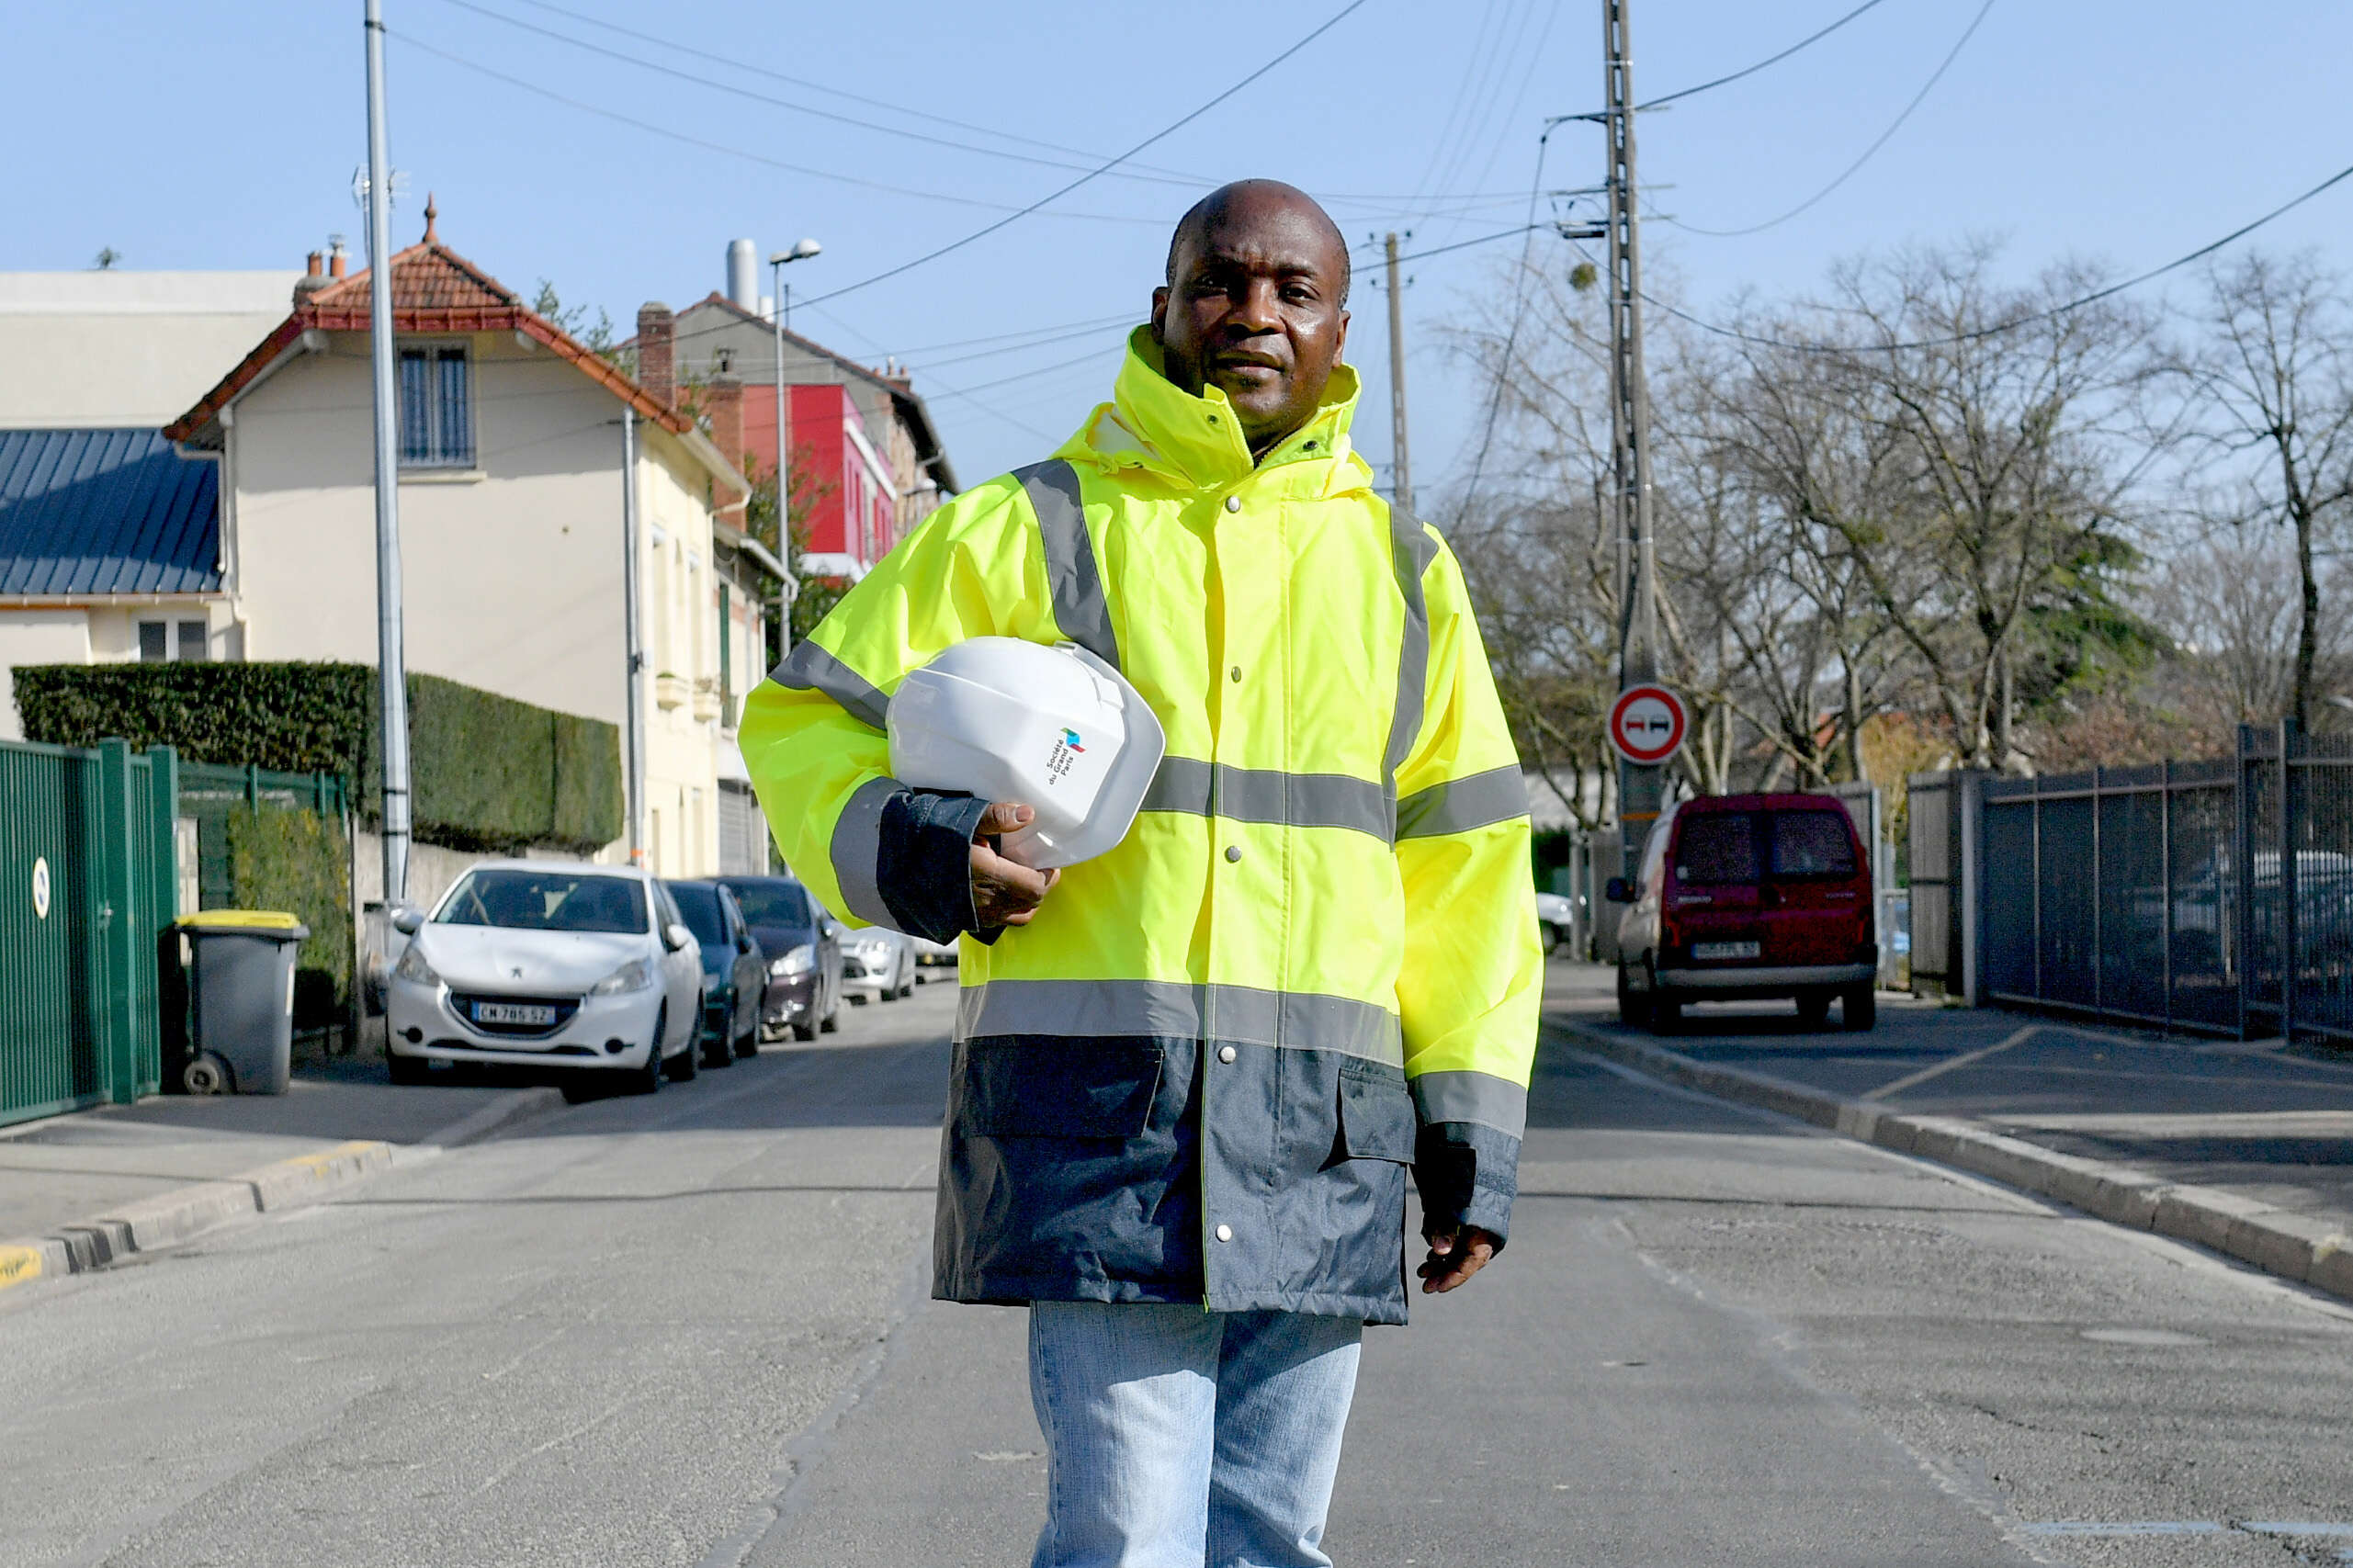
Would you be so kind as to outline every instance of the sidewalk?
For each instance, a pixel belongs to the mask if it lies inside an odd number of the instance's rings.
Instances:
[[[1557,962],[1549,968],[1545,1017],[1548,1030],[1576,1047],[1732,1099],[1769,1106],[1855,1136],[1996,1176],[2121,1222],[2197,1241],[2287,1276],[2353,1297],[2353,1050],[2271,1042],[2222,1043],[2132,1032],[1993,1010],[1955,1009],[1882,995],[1876,1029],[1866,1035],[1803,1027],[1787,1003],[1722,1004],[1691,1009],[1677,1033],[1660,1038],[1617,1023],[1612,969]]]
[[[403,1147],[467,1143],[561,1103],[555,1089],[497,1086],[393,1088],[373,1059],[340,1061],[300,1072],[286,1096],[153,1097],[128,1107],[105,1107],[0,1130],[0,1290],[36,1278],[102,1267],[124,1253],[167,1245],[241,1215],[308,1203],[384,1166]]]

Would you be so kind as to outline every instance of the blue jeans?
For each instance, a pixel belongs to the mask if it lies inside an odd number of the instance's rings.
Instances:
[[[1320,1546],[1358,1364],[1362,1322],[1271,1311],[1216,1314],[1186,1304],[1036,1303],[1031,1306],[1030,1366],[1034,1407],[1049,1449],[1048,1517],[1033,1561],[1038,1568],[1329,1568]]]

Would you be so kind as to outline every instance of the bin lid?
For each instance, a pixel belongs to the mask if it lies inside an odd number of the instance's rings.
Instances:
[[[281,911],[232,909],[211,909],[183,915],[175,921],[175,926],[198,930],[231,931],[280,935],[289,940],[300,940],[310,934],[307,927],[293,914]]]

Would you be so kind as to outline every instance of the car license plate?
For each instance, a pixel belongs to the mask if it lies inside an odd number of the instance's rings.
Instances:
[[[1694,960],[1710,961],[1754,959],[1759,956],[1760,945],[1755,941],[1695,943],[1691,951]]]
[[[557,1010],[552,1005],[487,1002],[477,1002],[474,1009],[475,1022],[489,1024],[526,1025],[552,1025],[556,1021]]]

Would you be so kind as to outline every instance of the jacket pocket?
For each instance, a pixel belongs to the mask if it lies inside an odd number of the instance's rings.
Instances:
[[[1413,1103],[1401,1070],[1376,1063],[1352,1059],[1341,1063],[1339,1089],[1342,1145],[1349,1157],[1381,1159],[1409,1163],[1414,1157],[1417,1122]]]
[[[967,1043],[961,1085],[965,1127],[978,1136],[1132,1139],[1146,1131],[1163,1066],[1163,1047],[1145,1041],[1047,1039],[1030,1042],[1009,1040]]]

